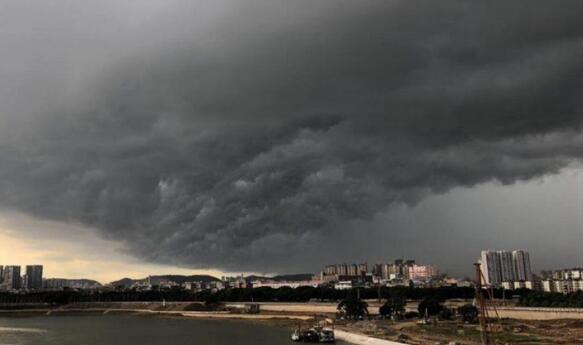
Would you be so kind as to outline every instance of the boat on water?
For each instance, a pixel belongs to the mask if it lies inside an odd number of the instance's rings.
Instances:
[[[292,341],[299,342],[322,343],[331,343],[335,342],[334,330],[330,329],[321,327],[313,327],[308,329],[301,329],[299,328],[293,331],[290,338]]]

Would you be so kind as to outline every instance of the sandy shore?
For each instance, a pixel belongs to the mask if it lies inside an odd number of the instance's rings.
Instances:
[[[106,315],[110,313],[114,313],[154,315],[178,316],[182,317],[208,319],[238,319],[261,320],[270,320],[283,319],[307,321],[313,319],[312,317],[303,315],[286,315],[264,314],[240,314],[225,312],[210,312],[188,311],[162,311],[145,309],[101,308],[69,308],[65,309],[42,309],[0,310],[0,316],[16,316],[39,315],[62,315],[97,314]]]
[[[405,344],[392,341],[375,338],[364,335],[349,332],[342,330],[335,330],[335,335],[336,339],[340,340],[354,344],[363,345],[407,345]]]

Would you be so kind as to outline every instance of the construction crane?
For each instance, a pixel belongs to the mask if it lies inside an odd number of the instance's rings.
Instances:
[[[487,294],[488,292],[489,301],[493,301],[493,294],[492,287],[488,288],[485,278],[481,269],[481,265],[479,262],[474,264],[476,276],[476,289],[475,294],[479,312],[479,320],[481,331],[481,339],[482,345],[494,345],[495,343],[492,337],[493,325],[490,320],[489,310],[492,309],[498,319],[500,318],[495,305],[492,302],[489,308],[488,301],[484,298],[483,289],[485,286]]]

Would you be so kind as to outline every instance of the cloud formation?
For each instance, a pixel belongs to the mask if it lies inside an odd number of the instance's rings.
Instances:
[[[21,72],[3,71],[8,77],[0,86],[3,91],[0,135],[0,206],[48,219],[80,223],[98,229],[105,237],[124,243],[134,255],[152,262],[233,270],[289,270],[293,259],[336,258],[324,242],[344,231],[356,231],[344,225],[350,221],[371,218],[399,203],[414,204],[427,195],[496,180],[506,184],[554,173],[582,155],[583,141],[579,128],[583,119],[583,46],[582,3],[575,1],[560,4],[507,2],[471,3],[454,1],[426,2],[404,1],[222,1],[187,4],[174,1],[163,7],[150,4],[124,9],[112,3],[99,5],[99,11],[77,9],[93,21],[87,24],[65,17],[55,7],[42,22],[45,33],[18,31],[20,23],[3,24],[19,34],[1,37],[11,48],[12,63],[25,59]],[[31,58],[28,44],[38,44],[48,52],[47,62]],[[29,15],[26,5],[14,5],[11,11]],[[115,30],[100,24],[105,17],[110,21]]]

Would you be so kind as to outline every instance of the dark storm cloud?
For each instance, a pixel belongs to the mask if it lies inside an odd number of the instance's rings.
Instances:
[[[135,25],[112,4],[120,32],[102,29],[99,23],[66,22],[57,25],[46,19],[45,35],[77,32],[100,43],[97,47],[89,40],[71,49],[71,37],[60,43],[78,72],[68,74],[57,58],[50,61],[64,69],[59,77],[66,90],[50,90],[48,97],[29,84],[17,105],[3,109],[0,145],[0,205],[50,219],[82,223],[99,229],[105,236],[125,243],[134,254],[151,261],[198,267],[273,271],[290,269],[292,260],[333,259],[341,255],[339,248],[327,246],[324,241],[342,234],[348,221],[368,219],[398,203],[415,203],[429,194],[495,180],[508,184],[555,172],[582,155],[580,127],[583,116],[583,27],[581,2],[548,3],[490,2],[486,3],[393,1],[251,1],[186,4],[176,3],[153,10]],[[56,75],[41,63],[35,72],[52,82]],[[18,57],[18,44],[5,37],[14,47],[9,55]],[[22,108],[33,114],[21,119]],[[12,89],[2,81],[2,90]]]

